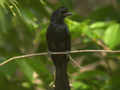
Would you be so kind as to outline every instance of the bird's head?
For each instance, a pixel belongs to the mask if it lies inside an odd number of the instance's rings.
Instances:
[[[64,20],[64,19],[66,16],[70,16],[72,13],[68,11],[68,9],[64,7],[60,7],[62,8],[59,8],[55,11],[53,13],[51,17],[52,21],[55,20],[55,21],[59,21]]]

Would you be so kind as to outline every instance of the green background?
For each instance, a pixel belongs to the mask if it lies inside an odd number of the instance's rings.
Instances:
[[[72,38],[72,50],[93,50],[91,49],[98,50],[100,49],[105,50],[120,50],[120,12],[120,0],[108,0],[111,2],[106,2],[107,0],[48,0],[0,0],[0,63],[1,63],[11,57],[33,53],[47,52],[46,39],[45,35],[49,22],[51,14],[53,11],[61,6],[67,7],[74,14],[68,18],[64,21],[68,24],[71,34]],[[69,78],[71,85],[72,90],[120,90],[120,82],[119,78],[120,74],[120,53],[105,53],[103,52],[97,53],[80,53],[70,54],[76,63],[70,61],[68,68],[68,72]],[[55,69],[51,60],[49,56],[36,56],[27,58],[14,60],[0,67],[0,90],[51,90],[54,86],[54,75]],[[83,68],[79,68],[79,66]]]

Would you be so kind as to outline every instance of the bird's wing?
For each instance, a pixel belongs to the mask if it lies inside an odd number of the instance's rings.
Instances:
[[[50,51],[54,51],[56,48],[56,46],[53,39],[54,34],[53,36],[53,30],[54,28],[50,25],[47,30],[46,36],[48,47],[49,52]]]
[[[70,38],[70,34],[68,29],[66,25],[56,25],[52,24],[54,25],[50,25],[47,30],[47,35],[48,49],[51,51],[70,51],[71,42],[69,41],[71,41]]]

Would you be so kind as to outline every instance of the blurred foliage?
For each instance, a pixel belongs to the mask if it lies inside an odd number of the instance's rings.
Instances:
[[[47,51],[46,41],[45,34],[49,21],[51,13],[57,8],[63,5],[70,9],[73,13],[73,15],[65,20],[68,25],[69,26],[72,38],[72,50],[83,49],[103,49],[108,50],[106,49],[120,50],[120,37],[119,39],[120,31],[120,18],[119,7],[115,8],[112,4],[101,7],[96,9],[92,12],[86,17],[79,15],[79,13],[75,11],[74,4],[74,0],[62,0],[58,1],[54,0],[52,1],[56,1],[55,4],[49,1],[45,0],[0,0],[0,62],[4,61],[11,57],[26,54],[38,52],[43,52]],[[119,90],[120,86],[120,82],[119,78],[120,72],[119,68],[120,66],[120,58],[119,54],[115,53],[78,53],[76,54],[71,54],[73,58],[82,68],[78,68],[76,64],[70,63],[69,66],[69,73],[71,85],[72,90],[115,90],[113,89]],[[39,56],[35,57],[32,57],[13,61],[0,67],[0,90],[52,90],[54,79],[54,74],[55,70],[53,65],[49,57],[45,56]],[[120,0],[116,0],[116,3],[119,5]]]

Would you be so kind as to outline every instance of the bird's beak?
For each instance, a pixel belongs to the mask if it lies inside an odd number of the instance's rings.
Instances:
[[[71,12],[67,12],[63,14],[65,15],[63,16],[69,16],[73,14]]]

